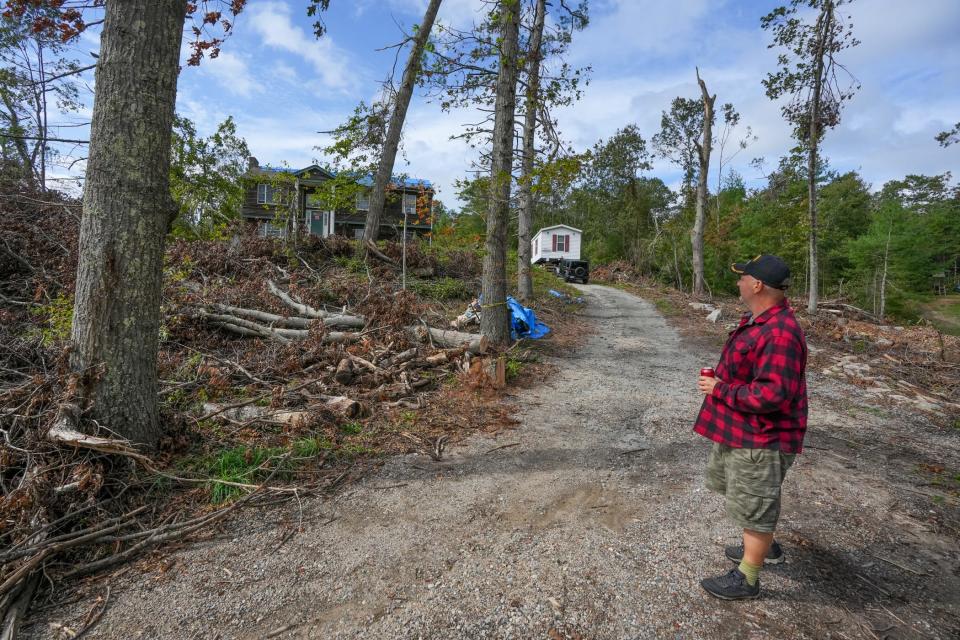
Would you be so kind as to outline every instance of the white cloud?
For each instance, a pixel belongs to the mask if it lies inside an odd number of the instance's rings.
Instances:
[[[249,97],[260,89],[245,59],[231,51],[221,51],[216,58],[205,59],[200,67],[202,74],[206,77],[211,78],[226,91],[234,95]]]
[[[345,90],[355,86],[355,76],[351,71],[352,64],[349,54],[338,47],[329,33],[318,39],[303,29],[296,27],[292,22],[290,9],[287,5],[275,2],[265,2],[253,6],[250,11],[250,24],[253,29],[262,39],[262,43],[270,47],[297,55],[312,65],[327,89]]]

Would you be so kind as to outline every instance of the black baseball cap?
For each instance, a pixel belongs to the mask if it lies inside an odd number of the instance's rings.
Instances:
[[[738,274],[747,274],[759,280],[768,286],[779,289],[786,289],[791,282],[790,269],[782,259],[774,255],[762,254],[746,262],[735,263],[731,265],[732,271]]]

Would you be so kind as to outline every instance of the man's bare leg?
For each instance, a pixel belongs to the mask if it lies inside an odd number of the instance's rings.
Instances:
[[[744,549],[744,555],[742,559],[755,566],[762,566],[775,536],[772,532],[768,533],[760,532],[744,529],[743,533]]]
[[[757,584],[759,574],[774,537],[773,533],[760,532],[744,529],[743,533],[744,549],[744,555],[739,567],[740,572],[746,576],[747,582],[751,585]]]

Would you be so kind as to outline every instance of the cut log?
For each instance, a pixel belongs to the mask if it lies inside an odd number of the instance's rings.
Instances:
[[[367,409],[362,403],[343,396],[333,396],[321,395],[319,397],[327,408],[331,409],[340,413],[349,418],[360,417],[368,413]]]
[[[250,318],[259,322],[266,323],[270,325],[288,328],[308,329],[315,325],[317,320],[313,318],[297,317],[295,316],[287,317],[258,310],[231,306],[214,303],[208,306],[209,308],[220,313],[245,318]]]
[[[374,373],[381,374],[386,374],[387,372],[365,359],[361,357],[348,353],[346,353],[347,357],[354,363],[364,367]]]
[[[215,326],[240,335],[256,336],[274,340],[284,343],[288,343],[295,340],[304,340],[309,337],[309,330],[270,327],[232,315],[210,313],[205,309],[199,307],[196,311],[198,315]],[[359,338],[358,334],[332,331],[325,334],[322,339],[322,343],[345,344],[356,342]]]
[[[203,408],[204,414],[215,414],[237,422],[246,422],[261,419],[265,421],[287,424],[293,426],[301,426],[309,420],[309,412],[300,410],[275,409],[267,407],[256,406],[252,404],[230,408],[226,408],[214,403],[204,403]]]
[[[489,342],[486,336],[449,330],[445,330],[421,326],[409,326],[408,331],[421,342],[429,340],[434,344],[441,347],[450,348],[464,347],[469,352],[475,354],[485,354],[489,347]]]
[[[361,316],[356,316],[343,312],[333,313],[311,307],[297,301],[289,294],[281,289],[271,280],[267,280],[267,285],[270,292],[279,298],[282,302],[303,317],[323,320],[326,326],[346,328],[363,328],[366,324],[366,319]]]
[[[296,301],[286,292],[281,289],[271,280],[267,280],[267,285],[270,292],[279,298],[288,306],[297,312],[301,316],[312,318],[322,318],[329,314],[325,312]]]
[[[350,384],[354,377],[354,367],[352,361],[348,358],[342,358],[338,364],[334,377],[335,381],[341,384],[346,385]]]
[[[379,364],[382,368],[387,369],[396,366],[413,359],[418,355],[418,349],[415,347],[389,357],[380,362]]]
[[[341,314],[332,314],[322,318],[323,325],[329,327],[363,329],[366,325],[366,321],[363,317]]]

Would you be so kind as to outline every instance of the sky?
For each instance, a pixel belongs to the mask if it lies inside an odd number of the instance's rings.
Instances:
[[[227,116],[234,116],[239,132],[261,164],[304,166],[327,161],[320,149],[330,140],[323,132],[346,120],[361,99],[369,103],[395,62],[395,49],[381,50],[400,41],[403,30],[420,21],[427,0],[334,0],[325,18],[328,33],[319,41],[305,12],[306,0],[250,0],[218,58],[181,70],[176,111],[194,121],[202,134],[212,133]],[[575,151],[584,151],[628,124],[636,124],[648,140],[658,131],[661,114],[676,96],[697,98],[696,66],[720,105],[730,101],[741,114],[740,136],[748,125],[758,140],[727,162],[752,188],[764,185],[763,171],[749,165],[752,158],[765,157],[768,170],[794,145],[778,104],[766,98],[761,79],[776,67],[777,50],[768,48],[771,35],[760,28],[760,18],[781,2],[753,0],[679,0],[644,2],[633,0],[591,0],[589,27],[576,35],[567,59],[573,66],[593,68],[580,101],[557,112],[560,133]],[[857,170],[874,189],[908,174],[960,173],[960,144],[941,149],[933,137],[960,120],[960,0],[857,0],[843,8],[861,45],[842,53],[841,60],[863,86],[844,109],[840,125],[826,134],[822,149],[834,171]],[[433,182],[442,201],[457,207],[454,181],[468,175],[476,153],[460,140],[450,140],[477,116],[465,111],[445,113],[419,93],[414,95],[404,133],[405,159],[395,170]],[[437,20],[461,28],[479,20],[487,5],[481,0],[444,0]],[[678,185],[680,173],[665,160],[657,160],[649,174]],[[96,32],[83,35],[87,49],[99,45]]]

